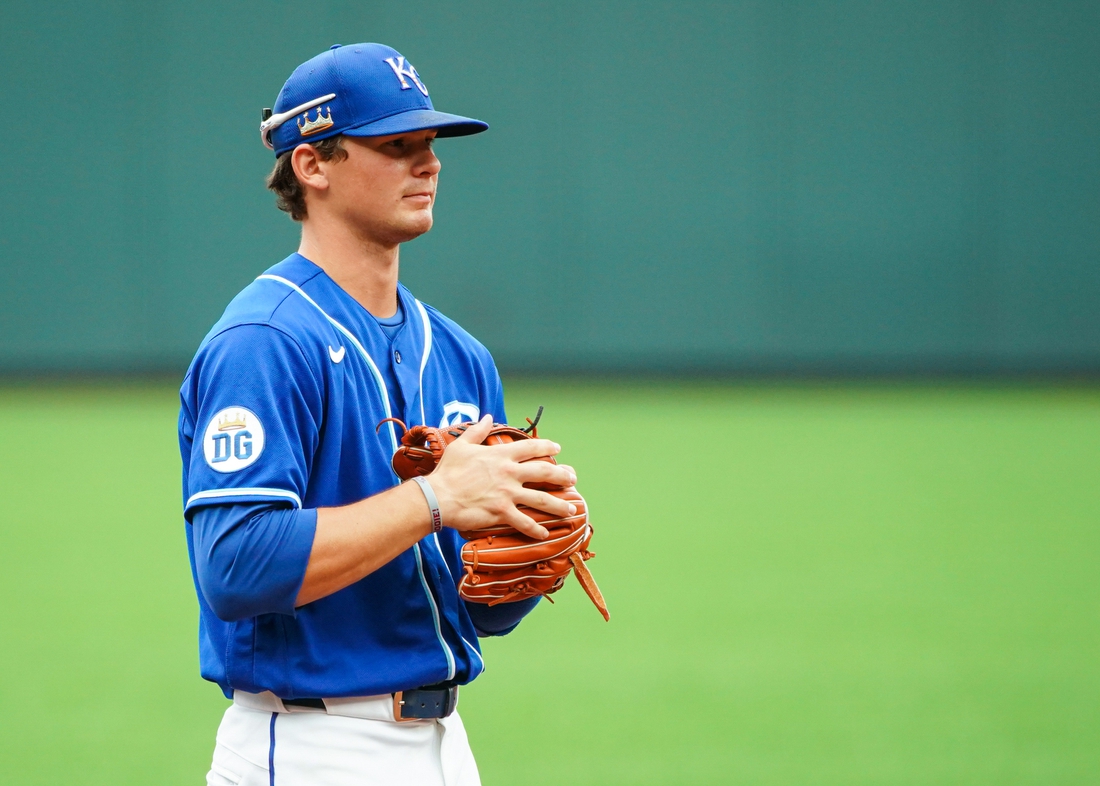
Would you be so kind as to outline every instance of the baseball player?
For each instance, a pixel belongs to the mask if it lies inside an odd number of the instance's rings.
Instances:
[[[302,224],[299,250],[267,270],[235,297],[201,345],[182,385],[179,425],[187,541],[199,603],[200,672],[232,699],[219,728],[208,784],[291,785],[396,784],[467,786],[480,780],[456,706],[458,688],[485,670],[477,637],[509,633],[539,599],[492,606],[465,603],[458,595],[460,532],[507,522],[528,535],[545,539],[546,530],[516,508],[525,505],[559,517],[574,514],[573,504],[523,483],[576,484],[572,468],[529,459],[555,455],[559,446],[541,439],[491,446],[481,445],[493,421],[506,422],[500,378],[486,349],[452,321],[418,300],[398,282],[400,245],[431,229],[440,164],[432,146],[437,138],[476,134],[488,128],[480,121],[434,110],[428,89],[412,64],[390,47],[367,43],[333,47],[295,69],[260,127],[263,141],[277,156],[269,182],[280,207]],[[389,417],[424,426],[480,421],[449,447],[431,477],[401,483],[390,466],[400,434]]]

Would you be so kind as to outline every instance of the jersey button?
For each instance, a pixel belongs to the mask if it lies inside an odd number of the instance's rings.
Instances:
[[[402,361],[401,355],[399,351],[395,350],[394,355],[395,362],[399,365]]]

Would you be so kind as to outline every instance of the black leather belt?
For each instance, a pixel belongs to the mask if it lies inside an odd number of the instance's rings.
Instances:
[[[399,722],[429,719],[437,719],[447,717],[452,714],[457,704],[458,685],[441,684],[424,687],[412,690],[400,691],[393,694],[393,707],[395,720]],[[324,700],[319,698],[283,699],[284,706],[327,711]]]
[[[315,709],[323,711],[327,709],[322,699],[316,698],[303,698],[299,699],[284,699],[282,701],[285,706],[292,706]]]
[[[447,717],[453,712],[457,704],[458,685],[434,685],[406,691],[394,692],[394,719],[399,722],[424,719],[435,719]]]

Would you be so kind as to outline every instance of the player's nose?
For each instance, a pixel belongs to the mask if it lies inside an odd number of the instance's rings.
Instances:
[[[419,156],[416,165],[416,172],[417,176],[432,176],[438,174],[441,169],[441,163],[435,153],[431,148],[426,148],[423,154]]]

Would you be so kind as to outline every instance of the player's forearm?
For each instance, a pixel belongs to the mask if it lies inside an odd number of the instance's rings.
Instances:
[[[295,605],[301,606],[329,595],[358,581],[388,563],[431,532],[431,517],[424,495],[416,484],[404,483],[397,487],[347,506],[318,509],[316,531],[305,574]]]

